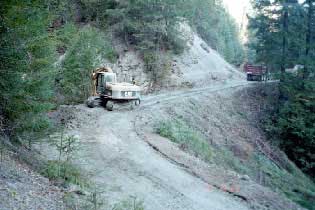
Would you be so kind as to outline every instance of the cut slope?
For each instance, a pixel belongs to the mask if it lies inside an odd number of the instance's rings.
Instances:
[[[211,83],[211,81],[221,81],[229,79],[239,80],[244,79],[244,75],[224,60],[221,55],[217,52],[209,47],[196,33],[192,32],[193,36],[193,40],[190,44],[189,49],[176,59],[176,65],[178,69],[182,74],[180,81],[185,82],[191,82],[195,86],[202,86]]]
[[[172,66],[170,74],[167,77],[164,86],[167,87],[178,87],[189,84],[193,86],[200,87],[211,84],[216,81],[235,80],[242,80],[246,77],[239,71],[227,62],[218,52],[211,48],[192,30],[188,24],[181,24],[181,28],[182,34],[180,35],[189,40],[187,48],[183,54],[179,55],[174,55],[172,58]],[[112,67],[114,71],[118,74],[119,81],[124,81],[129,80],[133,77],[142,87],[145,92],[151,88],[152,88],[153,84],[149,74],[145,69],[145,65],[138,52],[133,49],[122,44],[122,41],[116,40],[115,47],[119,55],[119,59]]]

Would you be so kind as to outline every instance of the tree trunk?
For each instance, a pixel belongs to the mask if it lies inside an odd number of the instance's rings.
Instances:
[[[284,1],[283,16],[282,24],[283,28],[282,45],[282,50],[281,67],[281,82],[282,82],[284,78],[285,70],[287,48],[287,44],[288,26],[288,10],[287,1]]]
[[[306,41],[305,59],[305,61],[303,73],[303,79],[305,80],[308,76],[309,63],[311,58],[310,57],[310,53],[312,34],[312,19],[314,11],[313,8],[313,4],[314,0],[307,0],[308,8],[307,24]]]
[[[288,9],[287,0],[285,0],[283,4],[283,12],[282,17],[283,15],[282,26],[282,34],[283,32],[282,39],[282,46],[281,65],[281,73],[280,77],[279,94],[279,100],[282,101],[284,100],[285,96],[283,92],[283,85],[285,74],[286,59],[287,53],[287,45],[288,27]]]

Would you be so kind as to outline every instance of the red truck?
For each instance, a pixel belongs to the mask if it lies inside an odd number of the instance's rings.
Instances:
[[[244,72],[246,72],[247,76],[247,81],[261,81],[266,80],[266,76],[267,70],[266,66],[262,65],[254,65],[247,63],[244,66]]]

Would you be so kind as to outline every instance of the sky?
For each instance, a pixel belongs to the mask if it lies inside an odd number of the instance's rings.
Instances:
[[[250,9],[250,0],[223,0],[224,5],[225,5],[229,12],[235,19],[238,24],[239,24],[240,30],[240,35],[241,41],[245,43],[247,39],[246,37],[246,33],[248,21],[246,15]]]
[[[248,11],[250,7],[250,0],[223,0],[224,5],[227,7],[231,15],[235,18],[237,22],[241,25],[243,20],[244,14],[244,8],[245,10],[245,15]],[[306,0],[299,0],[300,3],[304,2]]]
[[[247,17],[243,15],[246,14],[247,11],[250,6],[250,0],[223,0],[224,5],[226,6],[232,16],[235,18],[239,25],[241,25],[243,21],[243,17],[245,18]]]

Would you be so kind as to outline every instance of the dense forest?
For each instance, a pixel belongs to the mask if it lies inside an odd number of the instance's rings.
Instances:
[[[314,58],[315,54],[315,12],[314,7],[315,1],[311,0],[302,1],[292,0],[279,0],[275,1],[265,0],[251,2],[254,10],[250,16],[249,29],[249,41],[248,46],[252,56],[250,58],[254,62],[266,64],[271,72],[278,74],[280,80],[279,91],[279,97],[276,102],[277,106],[269,118],[266,128],[270,138],[286,152],[290,158],[296,162],[298,166],[313,177],[315,174],[315,158],[314,154],[315,148],[315,62]],[[293,72],[288,70],[298,66]]]
[[[240,64],[243,51],[238,36],[238,27],[223,6],[222,1],[209,0],[205,1],[197,0],[180,1],[162,0],[135,0],[131,1],[101,0],[69,0],[65,1],[53,0],[49,1],[39,0],[1,1],[1,37],[0,58],[1,62],[0,93],[0,105],[1,129],[6,135],[27,141],[34,138],[40,133],[51,126],[44,114],[62,104],[81,103],[90,93],[90,78],[91,70],[103,60],[114,63],[118,56],[112,43],[114,37],[121,40],[126,45],[139,51],[148,69],[156,72],[164,70],[157,64],[168,60],[159,61],[156,55],[157,51],[169,54],[179,54],[185,51],[187,40],[179,34],[180,24],[185,22],[191,25],[212,47],[216,49],[230,61],[236,64]]]

